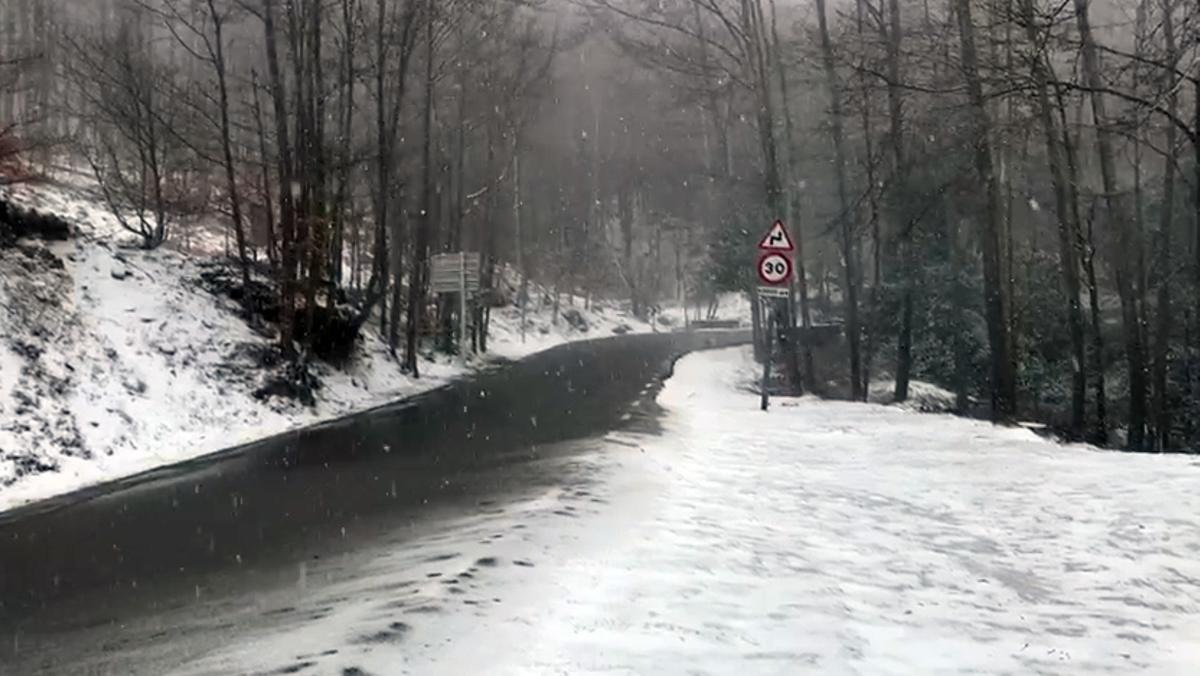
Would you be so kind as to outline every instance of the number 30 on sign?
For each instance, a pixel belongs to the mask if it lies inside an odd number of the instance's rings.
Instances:
[[[789,257],[781,253],[773,252],[763,254],[758,261],[757,271],[760,280],[764,285],[779,286],[788,284],[792,277],[792,263]]]

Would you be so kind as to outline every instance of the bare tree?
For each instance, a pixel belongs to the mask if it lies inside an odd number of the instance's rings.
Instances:
[[[19,136],[21,125],[20,120],[9,117],[0,116],[0,185],[7,185],[23,179],[23,174],[18,161],[22,153],[22,142]],[[15,95],[22,70],[29,62],[29,58],[20,56],[6,57],[0,56],[0,98],[7,99]]]
[[[817,15],[820,37],[823,67],[826,83],[830,93],[830,113],[835,157],[834,162],[839,211],[838,220],[846,294],[845,309],[851,391],[851,399],[856,400],[864,399],[866,395],[863,380],[861,361],[859,314],[859,294],[858,251],[852,218],[852,207],[849,199],[846,173],[845,124],[840,81],[837,74],[835,57],[831,40],[825,0],[817,0]]]
[[[186,202],[186,188],[182,182],[186,171],[186,157],[170,130],[182,125],[183,111],[166,93],[172,90],[174,73],[151,53],[138,24],[124,23],[113,37],[70,36],[67,43],[72,47],[72,79],[77,90],[89,105],[89,131],[93,141],[81,148],[92,169],[107,206],[122,227],[139,236],[143,247],[152,249],[166,241],[173,218]]]
[[[1084,323],[1081,302],[1080,266],[1077,248],[1079,239],[1078,225],[1067,173],[1065,153],[1061,139],[1062,131],[1055,119],[1049,89],[1053,81],[1046,55],[1040,50],[1034,50],[1030,56],[1031,75],[1038,117],[1045,140],[1046,155],[1055,199],[1055,212],[1058,223],[1059,258],[1067,304],[1067,312],[1072,348],[1072,401],[1070,431],[1077,439],[1082,436],[1085,423],[1086,376],[1086,353]],[[1029,44],[1034,46],[1044,44],[1045,38],[1038,25],[1034,0],[1020,0],[1020,11]]]
[[[989,121],[980,80],[974,28],[970,0],[955,0],[961,40],[962,66],[973,116],[973,136],[975,140],[975,166],[985,190],[986,203],[982,236],[984,272],[985,304],[991,355],[991,393],[993,418],[1000,420],[1012,418],[1016,411],[1016,382],[1008,315],[1009,300],[1006,296],[1002,274],[1000,249],[1002,223],[1000,187],[994,164]]]
[[[1175,211],[1176,165],[1178,161],[1178,131],[1174,124],[1167,124],[1165,134],[1166,153],[1163,162],[1163,190],[1159,228],[1156,245],[1155,268],[1157,272],[1156,325],[1156,337],[1153,360],[1153,415],[1151,421],[1154,432],[1153,450],[1161,451],[1170,449],[1172,418],[1169,404],[1170,388],[1167,374],[1173,323],[1171,287],[1174,279],[1172,248],[1173,243],[1172,232]],[[1174,20],[1175,4],[1173,0],[1161,0],[1162,32],[1165,50],[1164,59],[1172,68],[1166,69],[1167,111],[1169,116],[1177,116],[1179,108],[1178,83],[1173,67],[1180,61]],[[1200,192],[1200,183],[1194,187]],[[1195,103],[1200,109],[1200,100]]]
[[[1097,125],[1096,150],[1099,161],[1108,224],[1114,232],[1109,248],[1122,307],[1126,356],[1129,376],[1129,423],[1128,446],[1137,451],[1144,446],[1146,418],[1146,399],[1145,362],[1138,296],[1139,276],[1137,272],[1134,227],[1118,186],[1114,156],[1114,132],[1107,112],[1099,55],[1090,24],[1089,0],[1075,0],[1074,6],[1081,43],[1082,69],[1084,80],[1091,91],[1089,95],[1093,116]]]
[[[250,263],[247,251],[247,239],[242,197],[238,183],[239,169],[234,160],[234,149],[229,70],[226,53],[226,25],[239,21],[237,5],[227,0],[202,0],[199,17],[192,17],[180,0],[163,0],[151,3],[146,0],[137,0],[137,6],[159,18],[181,48],[210,69],[216,85],[215,101],[192,101],[191,105],[202,110],[210,103],[215,104],[217,112],[214,118],[206,113],[199,116],[210,120],[219,138],[219,163],[224,173],[226,196],[235,233],[238,256],[244,288],[250,287]],[[193,144],[188,138],[181,136],[180,130],[169,130],[184,144]],[[194,88],[204,98],[213,99],[203,85]]]
[[[369,321],[413,375],[419,375],[428,318],[436,311],[440,350],[453,351],[457,305],[429,297],[429,256],[435,251],[479,250],[484,291],[467,322],[476,347],[486,351],[492,307],[543,302],[556,324],[603,297],[620,297],[633,314],[650,321],[662,301],[682,298],[686,317],[713,314],[718,293],[752,291],[753,232],[779,217],[800,237],[798,296],[777,307],[779,333],[837,315],[844,318],[844,363],[817,376],[809,349],[786,352],[785,370],[799,392],[834,379],[855,400],[868,396],[872,376],[889,371],[899,400],[921,379],[952,387],[963,411],[990,394],[994,416],[1043,418],[1069,435],[1104,443],[1109,430],[1127,429],[1130,448],[1175,449],[1200,437],[1200,350],[1200,247],[1194,226],[1200,211],[1197,14],[1174,0],[1130,0],[1130,16],[1092,17],[1092,3],[855,1],[853,10],[818,0],[811,13],[775,0],[575,0],[558,4],[522,0],[142,0],[96,3],[63,0],[72,6],[64,42],[30,52],[30,35],[55,23],[33,2],[4,5],[20,39],[0,54],[0,154],[27,147],[26,131],[12,126],[49,113],[44,129],[78,127],[77,140],[112,210],[150,247],[167,238],[181,211],[207,208],[227,216],[244,284],[252,283],[252,257],[264,245],[278,292],[280,343],[300,362],[334,342],[351,346]],[[753,305],[759,348],[770,318]],[[70,87],[45,87],[56,68],[70,76]],[[1122,359],[1105,346],[1122,340]]]
[[[404,364],[407,370],[415,376],[419,375],[417,356],[418,333],[424,317],[425,287],[428,279],[430,244],[433,234],[433,177],[432,170],[433,114],[435,90],[434,67],[435,55],[434,26],[436,18],[434,0],[427,0],[424,10],[425,62],[423,116],[421,211],[414,243],[414,259],[411,267],[409,281],[408,315]]]

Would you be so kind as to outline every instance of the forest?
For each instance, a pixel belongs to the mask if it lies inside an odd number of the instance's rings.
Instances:
[[[431,257],[442,252],[479,251],[482,288],[510,269],[524,280],[516,300],[484,293],[468,312],[472,343],[486,351],[489,307],[501,302],[568,305],[619,296],[641,317],[678,305],[699,318],[722,292],[753,292],[752,255],[758,236],[778,218],[799,238],[790,322],[804,326],[840,324],[845,354],[834,365],[801,359],[799,386],[819,392],[836,375],[850,399],[863,400],[881,380],[903,401],[917,380],[952,390],[961,410],[1001,421],[1038,420],[1066,438],[1137,451],[1200,450],[1200,6],[1186,0],[243,0],[5,0],[0,6],[0,184],[43,179],[55,167],[72,166],[93,178],[101,201],[143,248],[189,247],[215,215],[238,295],[292,357],[337,350],[374,322],[413,376],[422,339],[453,351],[459,308],[430,293]]]

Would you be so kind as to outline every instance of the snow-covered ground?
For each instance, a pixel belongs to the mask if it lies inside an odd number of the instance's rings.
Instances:
[[[895,380],[888,379],[872,381],[869,391],[869,399],[872,403],[894,405],[913,411],[929,413],[948,413],[957,411],[956,394],[931,383],[913,380],[909,381],[909,391],[907,401],[895,403]]]
[[[1200,653],[1200,465],[1188,457],[1120,454],[1052,443],[1023,430],[891,407],[807,400],[779,400],[769,413],[758,412],[747,349],[732,349],[685,357],[659,397],[665,413],[663,436],[611,435],[577,460],[590,482],[556,488],[515,506],[452,523],[415,542],[382,548],[330,587],[286,591],[263,599],[256,613],[289,619],[274,627],[239,633],[214,652],[199,655],[181,673],[391,674],[1196,674]]]
[[[66,217],[79,231],[72,240],[47,246],[63,262],[60,269],[17,248],[0,249],[0,511],[31,501],[198,456],[302,426],[352,413],[441,385],[486,362],[479,358],[466,365],[445,357],[426,357],[419,382],[404,374],[373,328],[368,329],[354,363],[343,369],[317,364],[323,385],[312,408],[290,402],[257,400],[252,394],[264,372],[252,364],[271,345],[271,339],[252,330],[238,315],[235,303],[201,288],[200,276],[212,256],[197,252],[219,250],[218,239],[200,229],[190,236],[192,252],[184,253],[171,244],[151,253],[127,246],[129,237],[102,206],[85,177],[63,171],[58,185],[23,185],[6,191],[13,203]],[[575,310],[588,328],[564,320],[552,321],[552,305],[541,302],[546,293],[534,285],[523,341],[517,307],[499,308],[492,313],[492,357],[517,358],[569,341],[654,330],[611,303],[569,304],[564,294],[560,313]]]

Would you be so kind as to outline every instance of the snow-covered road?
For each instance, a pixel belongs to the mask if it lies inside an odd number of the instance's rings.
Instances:
[[[184,674],[293,668],[299,673],[370,674],[760,674],[1114,673],[1195,674],[1200,663],[1200,464],[1188,457],[1126,455],[1052,444],[1025,430],[875,406],[806,400],[781,402],[767,415],[756,410],[757,397],[742,386],[750,357],[744,348],[686,356],[657,400],[665,409],[662,436],[611,435],[579,458],[591,480],[551,490],[522,504],[459,522],[398,550],[379,549],[344,580],[313,594],[305,591],[286,626],[243,634],[185,667]]]

